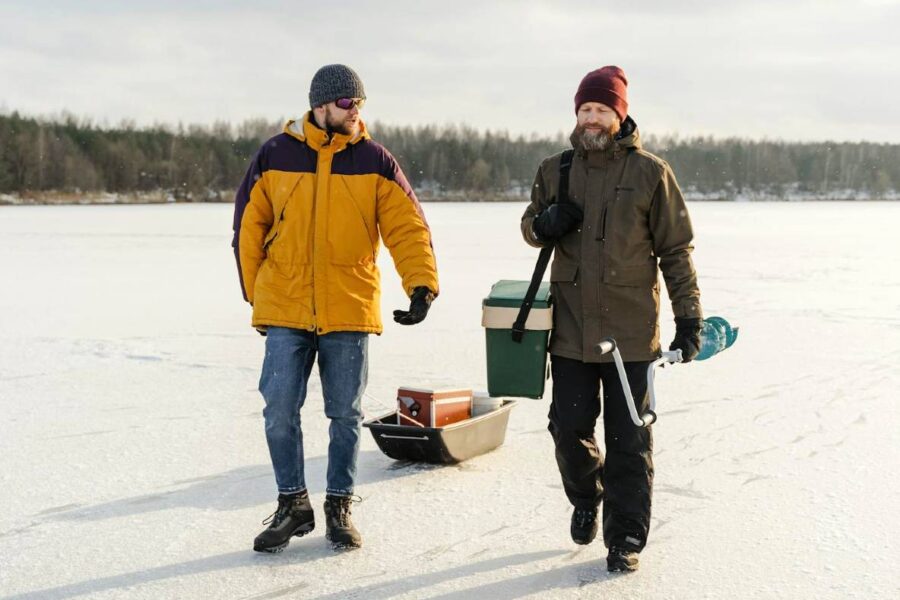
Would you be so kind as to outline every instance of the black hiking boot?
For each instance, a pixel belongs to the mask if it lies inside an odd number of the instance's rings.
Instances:
[[[326,537],[332,544],[334,550],[351,549],[361,548],[362,544],[361,536],[351,521],[351,503],[357,500],[349,496],[341,496],[327,495],[324,505],[326,520]]]
[[[570,531],[572,539],[576,544],[585,545],[589,544],[595,539],[598,529],[597,516],[598,512],[596,508],[575,508],[572,515]]]
[[[275,512],[262,522],[268,524],[267,528],[254,539],[254,550],[259,552],[278,553],[286,548],[292,536],[300,537],[314,530],[314,515],[307,491],[305,490],[296,494],[278,494],[278,506]]]
[[[610,572],[627,572],[636,571],[639,566],[638,552],[619,546],[614,546],[610,548],[607,558],[607,570]]]

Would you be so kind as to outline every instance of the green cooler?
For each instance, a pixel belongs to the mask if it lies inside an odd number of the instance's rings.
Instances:
[[[530,281],[501,280],[492,286],[489,296],[483,300],[483,314],[482,323],[486,331],[487,369],[488,393],[494,397],[503,396],[539,398],[543,396],[547,375],[547,355],[549,334],[552,327],[552,312],[549,282],[542,282],[537,293],[525,325],[526,330],[520,344],[512,340],[512,329],[529,286]]]

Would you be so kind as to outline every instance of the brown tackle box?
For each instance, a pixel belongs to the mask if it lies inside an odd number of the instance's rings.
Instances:
[[[468,419],[472,416],[473,393],[471,389],[444,389],[440,390],[406,387],[399,387],[397,394],[398,407],[397,418],[397,425],[417,425],[425,427],[438,428]]]

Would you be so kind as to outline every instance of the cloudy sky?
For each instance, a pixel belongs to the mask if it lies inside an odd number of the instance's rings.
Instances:
[[[352,65],[362,77],[369,99],[363,117],[395,124],[457,123],[518,133],[550,134],[569,129],[574,121],[572,98],[582,75],[605,64],[619,64],[628,75],[630,112],[645,132],[799,140],[865,140],[900,143],[900,0],[727,0],[527,1],[398,1],[236,2],[225,0],[81,1],[7,0],[0,3],[0,111],[50,116],[65,111],[111,125],[128,118],[140,124],[236,122],[255,117],[274,119],[299,115],[307,108],[308,83],[318,66],[336,61]]]

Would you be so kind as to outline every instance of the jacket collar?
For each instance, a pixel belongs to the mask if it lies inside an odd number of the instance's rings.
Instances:
[[[312,112],[308,111],[301,120],[291,120],[286,123],[283,132],[305,143],[317,151],[325,147],[331,147],[334,152],[340,151],[353,144],[366,139],[370,139],[365,123],[361,120],[358,132],[355,136],[333,133],[330,137],[326,131],[318,127],[313,120]]]

